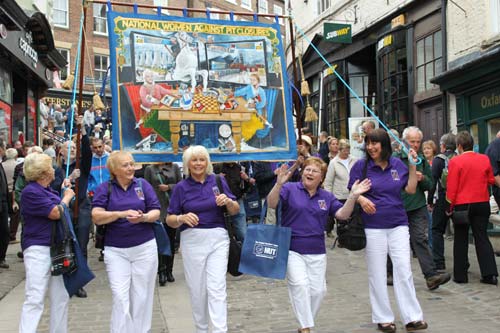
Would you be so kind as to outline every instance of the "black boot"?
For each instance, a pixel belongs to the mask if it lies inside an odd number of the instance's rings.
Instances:
[[[174,276],[173,276],[172,272],[166,272],[166,280],[169,282],[174,282],[175,280]]]
[[[159,274],[159,282],[160,286],[165,286],[166,283],[168,279],[167,274],[165,271],[160,271]]]

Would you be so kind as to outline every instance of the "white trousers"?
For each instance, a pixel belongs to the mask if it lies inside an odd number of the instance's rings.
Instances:
[[[65,288],[62,276],[51,276],[50,266],[51,267],[50,246],[31,246],[24,250],[24,263],[26,275],[25,290],[25,300],[23,304],[19,329],[19,333],[35,333],[44,309],[44,301],[47,290],[50,284],[50,333],[67,333],[68,312],[69,296]]]
[[[191,303],[196,330],[196,333],[207,333],[209,329],[209,320],[212,322],[212,333],[220,333],[227,332],[227,325],[226,276],[228,259],[229,241],[227,230],[220,228],[215,228],[211,229],[188,229],[183,231],[181,237],[181,247],[182,251],[185,276],[190,293]]]
[[[303,255],[293,251],[289,251],[287,271],[287,282],[290,300],[296,317],[301,328],[310,328],[315,327],[314,320],[319,310],[322,301],[326,293],[326,280],[325,276],[326,272],[326,254],[310,255]]]
[[[151,240],[138,246],[127,248],[105,247],[104,252],[104,258],[112,295],[111,333],[135,333],[150,332],[151,326],[156,275],[158,266],[158,257],[156,239]]]
[[[416,296],[411,268],[410,257],[409,231],[407,226],[400,226],[392,229],[365,229],[367,241],[366,250],[366,258],[368,270],[370,300],[372,308],[372,319],[373,323],[385,323],[394,322],[394,315],[391,308],[389,299],[387,283],[387,272],[386,268],[387,260],[387,254],[389,254],[393,263],[393,283],[395,296],[400,312],[404,324],[414,321],[423,320],[423,314],[419,303]]]

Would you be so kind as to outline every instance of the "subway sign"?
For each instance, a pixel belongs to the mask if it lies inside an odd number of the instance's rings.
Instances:
[[[338,43],[352,43],[352,28],[350,24],[325,23],[324,22],[323,36],[326,41]]]

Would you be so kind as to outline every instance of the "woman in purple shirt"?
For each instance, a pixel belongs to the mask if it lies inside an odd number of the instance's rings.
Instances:
[[[151,223],[155,222],[160,217],[160,205],[153,188],[146,180],[134,178],[135,163],[130,152],[114,151],[108,158],[107,164],[112,180],[103,183],[96,189],[93,200],[92,219],[96,225],[106,225],[106,232],[104,242],[104,260],[112,293],[113,301],[111,320],[111,333],[134,333],[149,332],[151,328],[155,281],[158,264],[157,246]]]
[[[213,323],[212,332],[217,333],[227,332],[226,275],[228,262],[229,240],[228,233],[225,226],[222,206],[226,206],[229,214],[234,215],[239,212],[239,206],[235,196],[231,192],[224,178],[220,178],[222,183],[223,193],[219,190],[207,150],[202,146],[191,146],[183,153],[183,171],[187,178],[177,184],[173,190],[168,211],[167,224],[173,228],[181,227],[181,244],[185,277],[189,288],[194,321],[196,328],[196,333],[209,333],[209,322]]]
[[[57,206],[61,204],[69,205],[75,194],[70,188],[64,191],[62,200],[56,191],[50,188],[50,184],[54,179],[55,172],[52,166],[52,158],[44,154],[32,153],[25,158],[23,169],[25,179],[29,182],[22,191],[20,204],[22,217],[24,221],[21,246],[23,250],[25,271],[26,272],[25,300],[22,310],[19,329],[19,333],[29,333],[37,331],[37,327],[43,312],[45,295],[50,284],[50,301],[51,307],[50,332],[67,332],[67,321],[69,296],[64,285],[63,276],[51,276],[51,259],[50,252],[51,236],[53,223],[60,219],[60,212]],[[63,186],[71,186],[70,179],[63,181]]]
[[[304,161],[301,181],[286,183],[292,174],[285,163],[277,172],[277,181],[267,198],[269,207],[275,209],[280,201],[282,202],[282,225],[292,228],[292,235],[287,268],[287,280],[290,299],[297,319],[300,325],[299,332],[309,332],[314,326],[314,320],[326,291],[326,255],[324,229],[329,216],[344,220],[350,217],[355,203],[359,195],[369,190],[370,182],[367,178],[361,182],[357,181],[353,184],[353,188],[344,205],[331,193],[320,187],[327,170],[327,165],[323,160],[317,157],[310,157]]]
[[[383,129],[376,129],[365,135],[366,159],[359,160],[351,169],[348,188],[354,185],[356,180],[362,177],[363,171],[366,165],[366,177],[371,180],[371,189],[357,199],[363,209],[362,216],[364,222],[367,241],[366,250],[366,259],[368,271],[370,299],[372,308],[372,322],[377,323],[379,331],[388,332],[395,332],[394,315],[391,309],[387,287],[387,274],[386,269],[387,255],[389,254],[393,263],[394,288],[396,300],[407,331],[413,331],[427,328],[427,323],[423,321],[423,314],[416,296],[411,269],[408,221],[401,195],[403,190],[410,194],[415,193],[417,184],[416,165],[411,163],[408,168],[400,159],[392,157],[392,150],[389,136]],[[416,163],[416,153],[411,148],[409,154]]]

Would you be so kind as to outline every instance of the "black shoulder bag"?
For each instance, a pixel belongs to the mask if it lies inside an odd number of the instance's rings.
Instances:
[[[56,205],[60,213],[60,221],[53,221],[51,239],[50,253],[51,257],[51,276],[58,276],[64,274],[70,274],[77,270],[77,265],[75,251],[75,243],[69,230],[68,224],[63,207],[60,205]],[[60,241],[56,241],[57,237],[57,230],[56,226],[58,223],[62,225],[62,236]]]
[[[98,225],[96,226],[95,239],[95,248],[103,250],[104,248],[104,242],[106,230],[106,225],[104,224],[102,225]],[[108,182],[107,198],[108,204],[109,205],[110,196],[112,189],[112,184],[110,179]]]
[[[353,209],[351,216],[348,220],[344,221],[337,221],[337,237],[333,246],[338,242],[338,247],[347,249],[353,251],[363,250],[366,246],[366,237],[364,227],[364,223],[361,216],[362,210],[360,204],[356,203]],[[365,160],[361,181],[366,178],[368,164],[368,160]]]
[[[235,236],[232,225],[230,216],[228,212],[226,207],[224,205],[223,210],[224,220],[225,224],[229,237],[230,244],[229,245],[228,271],[232,276],[239,276],[243,274],[238,271],[241,256],[242,242],[238,241]],[[216,175],[216,179],[217,185],[221,194],[224,193],[221,180],[219,175]]]

